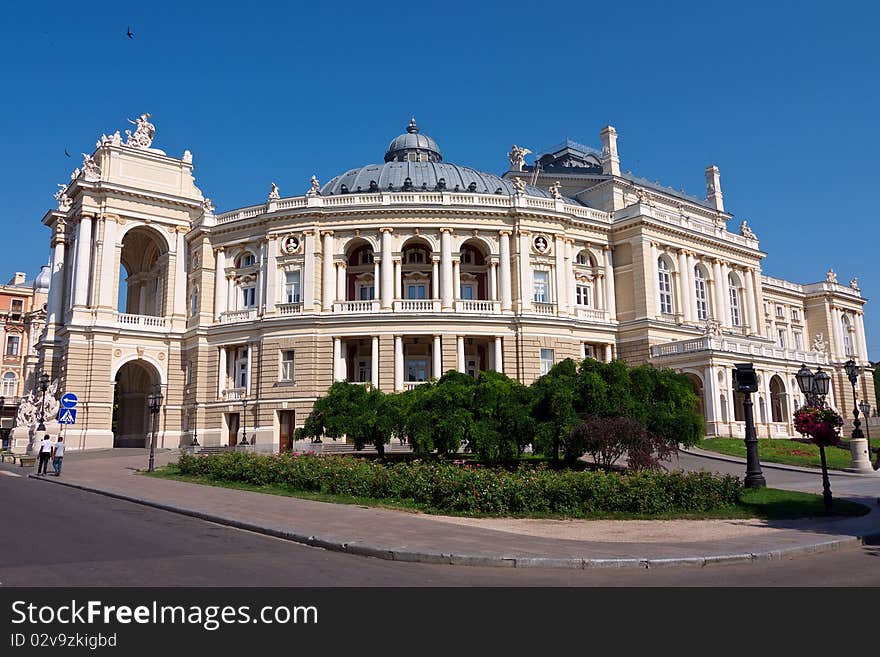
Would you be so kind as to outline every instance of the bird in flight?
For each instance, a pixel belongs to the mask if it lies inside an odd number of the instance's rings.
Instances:
[[[65,147],[64,152],[67,157],[71,157],[67,149]]]
[[[127,35],[130,39],[134,36],[130,28],[130,26],[128,26],[127,29]]]

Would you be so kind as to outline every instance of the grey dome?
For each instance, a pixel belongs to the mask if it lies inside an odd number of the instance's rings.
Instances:
[[[39,273],[34,279],[33,288],[35,292],[42,293],[48,293],[51,281],[51,273],[49,265],[43,265]]]
[[[400,161],[421,161],[438,162],[442,161],[442,155],[437,144],[431,137],[419,133],[419,129],[413,116],[408,126],[406,133],[400,135],[391,141],[384,157],[385,162]]]

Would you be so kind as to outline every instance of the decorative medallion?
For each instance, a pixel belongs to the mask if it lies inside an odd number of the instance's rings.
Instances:
[[[165,354],[161,352],[160,352],[157,357],[159,361],[160,360],[161,361],[165,359]]]
[[[281,250],[284,254],[291,255],[299,251],[301,243],[300,238],[293,234],[289,234],[282,238],[280,246]]]
[[[546,235],[538,234],[533,237],[532,244],[533,249],[537,254],[545,255],[550,252],[550,240]]]
[[[118,358],[121,357],[122,353],[122,351],[121,349],[118,349],[114,350],[114,357]]]

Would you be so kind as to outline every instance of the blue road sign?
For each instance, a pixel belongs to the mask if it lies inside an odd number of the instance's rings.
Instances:
[[[69,409],[75,408],[78,402],[78,398],[77,395],[71,392],[66,392],[61,398],[60,402],[62,407]]]
[[[75,424],[76,418],[76,410],[69,408],[63,408],[59,410],[58,420],[59,424],[65,425],[70,423],[70,425]]]

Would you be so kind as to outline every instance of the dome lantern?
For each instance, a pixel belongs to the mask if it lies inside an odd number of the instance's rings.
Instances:
[[[384,162],[441,162],[443,158],[438,146],[431,137],[421,134],[414,117],[412,117],[404,133],[395,138],[389,145],[384,157]]]

